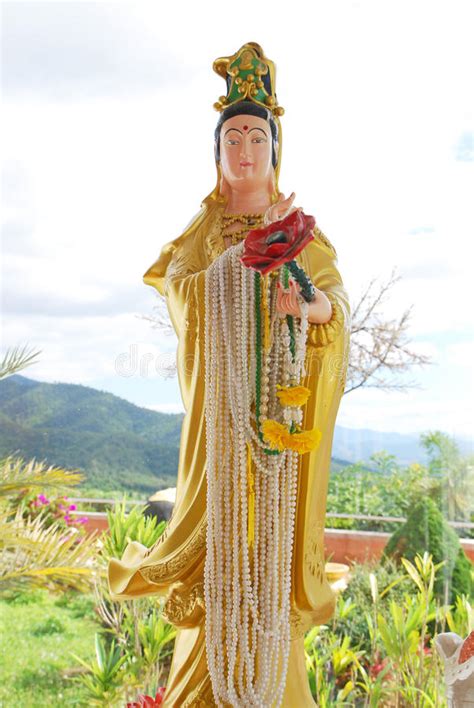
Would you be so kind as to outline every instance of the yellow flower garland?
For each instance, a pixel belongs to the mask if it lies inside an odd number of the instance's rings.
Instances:
[[[287,440],[289,433],[288,429],[282,424],[272,419],[267,419],[262,422],[261,428],[264,437],[268,442],[271,448],[279,450],[281,453],[287,446]]]
[[[282,424],[272,419],[267,419],[262,422],[261,428],[264,437],[271,448],[281,452],[286,449],[294,450],[300,454],[303,454],[312,450],[316,449],[319,445],[322,435],[320,430],[316,428],[308,430],[297,430],[292,433]]]
[[[282,406],[292,406],[299,407],[305,404],[311,394],[311,389],[301,385],[287,387],[277,384],[277,395]]]

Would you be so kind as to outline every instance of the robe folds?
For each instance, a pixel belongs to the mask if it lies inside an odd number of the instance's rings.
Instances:
[[[221,234],[223,203],[203,203],[202,208],[179,237],[163,246],[160,256],[142,277],[145,283],[154,287],[165,297],[171,321],[178,337],[177,370],[185,413],[182,424],[175,506],[164,533],[150,549],[137,542],[129,542],[121,559],[111,559],[108,568],[108,581],[112,600],[122,600],[154,595],[164,599],[164,618],[177,628],[175,647],[164,703],[165,707],[215,705],[206,662],[204,627],[204,571],[206,536],[206,440],[205,401],[205,306],[204,289],[206,268],[225,251]],[[335,611],[335,596],[325,576],[324,534],[328,480],[334,426],[346,379],[350,339],[350,304],[337,265],[337,251],[316,225],[313,239],[296,258],[316,286],[326,294],[332,305],[332,318],[325,324],[309,324],[306,366],[307,373],[301,383],[313,392],[303,408],[302,429],[318,428],[322,434],[319,448],[299,457],[297,501],[293,550],[290,608],[291,641],[288,673],[283,705],[298,708],[314,705],[306,675],[303,638],[309,628],[327,622]]]

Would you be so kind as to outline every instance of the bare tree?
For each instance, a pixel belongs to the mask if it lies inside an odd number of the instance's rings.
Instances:
[[[351,347],[345,394],[362,387],[389,390],[399,390],[421,387],[415,381],[403,382],[393,380],[393,376],[405,372],[414,366],[432,364],[430,357],[415,352],[409,348],[409,340],[406,335],[413,305],[404,311],[398,319],[393,320],[385,319],[379,308],[385,301],[388,293],[401,276],[396,276],[394,267],[387,282],[377,287],[375,278],[370,281],[357,304],[352,308]]]
[[[166,303],[166,298],[157,291],[155,291],[158,300],[156,304],[153,308],[153,315],[136,315],[139,319],[143,319],[151,322],[153,329],[157,329],[166,336],[170,336],[175,333],[168,313]]]

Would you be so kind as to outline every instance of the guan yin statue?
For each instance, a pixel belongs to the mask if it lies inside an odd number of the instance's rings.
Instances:
[[[164,245],[158,258],[145,273],[144,280],[166,298],[169,315],[178,338],[177,367],[184,408],[175,507],[163,534],[151,548],[130,541],[121,559],[111,559],[107,575],[113,601],[156,595],[164,598],[164,618],[178,629],[163,706],[194,706],[315,706],[305,668],[304,635],[313,626],[327,622],[334,614],[335,596],[326,578],[323,540],[332,437],[347,374],[351,317],[348,296],[338,270],[335,249],[311,216],[293,205],[295,193],[286,198],[278,189],[282,147],[281,108],[275,91],[275,67],[257,43],[248,42],[233,55],[216,59],[213,70],[226,81],[226,91],[213,106],[219,113],[214,139],[217,182],[183,233]]]

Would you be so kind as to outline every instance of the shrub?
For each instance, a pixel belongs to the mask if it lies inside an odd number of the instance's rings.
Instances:
[[[460,544],[458,536],[448,524],[431,498],[423,498],[411,507],[406,523],[393,533],[385,548],[380,562],[384,565],[391,556],[398,564],[402,556],[413,562],[417,552],[421,555],[427,550],[432,556],[434,563],[445,562],[437,574],[434,589],[435,595],[447,603],[455,601],[456,596],[465,595],[470,596],[472,591],[471,564]]]

